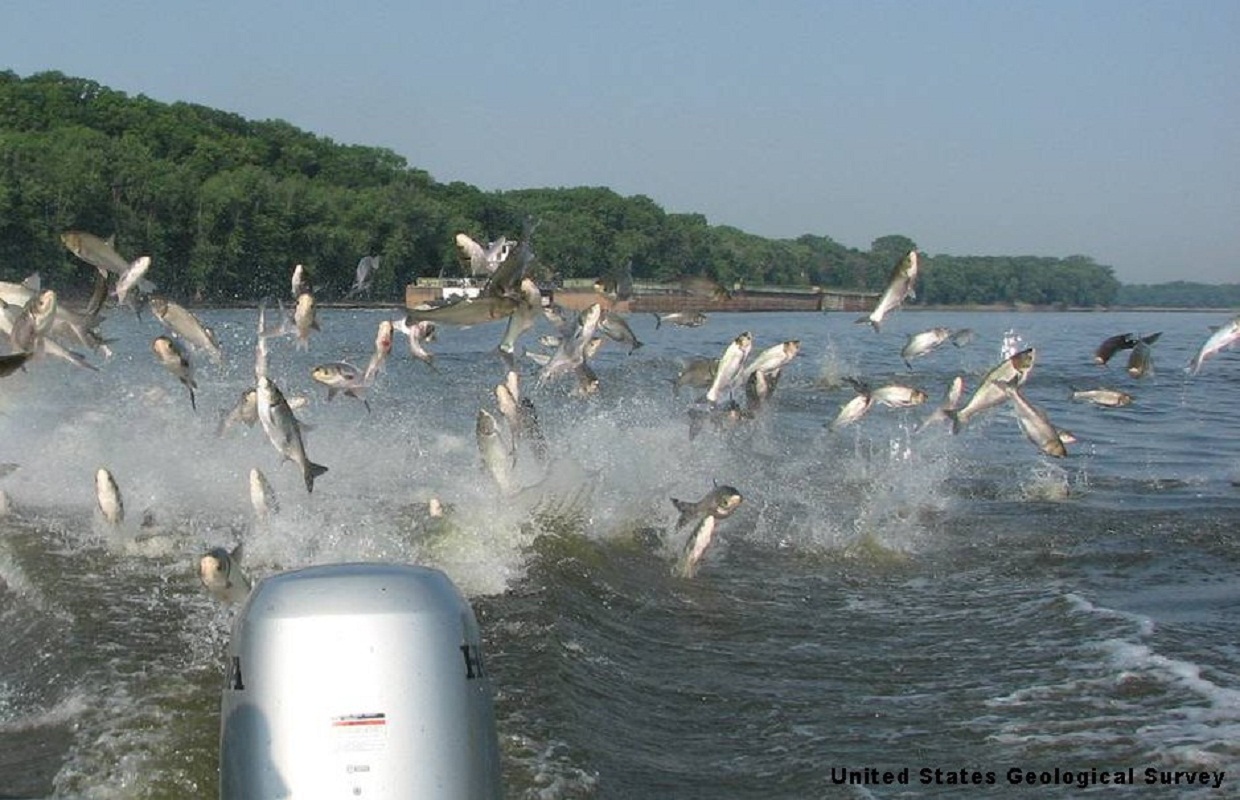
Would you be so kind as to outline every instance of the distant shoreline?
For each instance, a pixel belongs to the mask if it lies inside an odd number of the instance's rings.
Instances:
[[[1170,312],[1238,313],[1240,309],[1234,306],[1208,307],[1154,306],[1075,306],[1016,304],[945,304],[941,305],[905,305],[900,310],[907,312],[973,312],[1040,313],[1062,312],[1073,313],[1153,312]],[[374,309],[406,310],[409,306],[397,301],[320,301],[315,302],[318,308],[369,310]],[[257,308],[261,300],[244,300],[193,302],[170,298],[189,308],[208,309]],[[707,313],[736,313],[742,311],[757,313],[774,313],[808,310],[803,308],[737,309],[722,307],[710,302],[701,303],[700,310]],[[809,310],[813,313],[832,314],[866,313],[865,311],[827,309],[821,311]],[[84,295],[80,297],[71,294],[62,298],[70,303],[85,304],[90,297]],[[279,307],[275,301],[268,299],[268,309],[274,311]],[[630,313],[655,313],[650,311],[638,311]],[[291,310],[291,300],[284,304]]]
[[[922,311],[966,311],[1022,313],[1043,313],[1054,312],[1077,313],[1151,312],[1183,312],[1234,313],[1238,310],[1232,306],[1218,307],[1108,306],[1090,307],[1020,304],[980,304],[976,305],[915,305],[902,307],[903,311],[915,312]]]

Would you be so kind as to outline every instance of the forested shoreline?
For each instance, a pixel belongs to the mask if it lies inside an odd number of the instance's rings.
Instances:
[[[453,236],[462,231],[479,241],[520,235],[525,219],[537,220],[534,247],[543,279],[593,277],[614,272],[629,263],[637,281],[673,281],[684,275],[705,275],[725,285],[818,286],[843,290],[880,291],[891,268],[916,241],[898,234],[877,238],[866,251],[844,246],[825,235],[807,234],[794,239],[767,239],[727,226],[711,226],[701,214],[668,213],[645,195],[624,197],[604,187],[545,188],[490,192],[459,182],[441,183],[388,149],[336,143],[278,120],[250,121],[236,114],[187,103],[164,103],[51,71],[23,77],[0,71],[0,280],[18,280],[37,270],[49,284],[71,291],[89,285],[91,271],[62,247],[59,234],[72,228],[115,237],[116,248],[125,256],[150,255],[161,292],[198,302],[246,301],[286,291],[292,264],[306,264],[324,301],[345,296],[362,255],[381,256],[369,299],[399,302],[405,285],[418,277],[462,275]],[[1159,287],[1122,287],[1110,268],[1080,254],[1065,257],[924,255],[915,305],[1020,304],[1107,307],[1129,298],[1156,306]],[[1218,305],[1218,289],[1195,295]]]

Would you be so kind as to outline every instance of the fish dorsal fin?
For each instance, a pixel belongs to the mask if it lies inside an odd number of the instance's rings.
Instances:
[[[239,566],[241,563],[243,555],[244,542],[237,544],[230,553],[229,556],[234,565]]]
[[[28,276],[22,281],[21,286],[28,290],[36,293],[41,291],[41,276],[39,272],[34,272]]]

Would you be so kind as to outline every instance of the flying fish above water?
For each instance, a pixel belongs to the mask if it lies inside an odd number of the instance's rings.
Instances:
[[[1148,346],[1154,344],[1162,334],[1158,332],[1141,338],[1130,332],[1111,336],[1105,339],[1096,349],[1093,355],[1094,363],[1101,366],[1106,364],[1119,350],[1129,350],[1135,348],[1140,342]]]
[[[106,240],[86,231],[70,230],[61,234],[61,240],[68,250],[80,259],[93,266],[103,275],[110,273],[118,277],[123,277],[137,262],[130,263],[116,251],[112,237]],[[154,283],[138,275],[134,280],[139,289],[145,293],[153,292],[156,287]]]
[[[675,570],[681,577],[690,578],[695,577],[699,562],[712,542],[718,521],[731,515],[742,502],[744,497],[734,488],[729,486],[717,486],[699,501],[691,503],[671,498],[679,513],[676,528],[680,528],[697,519],[693,530],[687,539]]]
[[[213,331],[202,323],[197,316],[180,305],[163,297],[155,296],[150,299],[150,307],[154,315],[168,330],[188,343],[194,348],[204,350],[216,365],[222,363],[222,353]]]
[[[907,367],[912,368],[911,360],[928,354],[951,339],[952,331],[945,327],[936,327],[921,332],[909,335],[906,343],[901,352],[901,357]]]
[[[455,239],[461,265],[471,277],[488,276],[495,273],[517,243],[502,236],[498,239],[490,242],[484,247],[462,231],[456,234]]]
[[[856,320],[860,323],[868,322],[876,332],[881,332],[881,326],[887,315],[900,308],[907,298],[915,297],[915,284],[919,267],[917,250],[912,249],[896,264],[891,273],[887,285],[874,310],[867,316]]]
[[[705,395],[705,400],[712,404],[718,401],[722,393],[730,389],[741,375],[745,363],[752,348],[753,336],[749,331],[744,331],[734,338],[725,349],[718,362],[713,380]]]
[[[1186,369],[1192,375],[1196,375],[1206,359],[1234,345],[1240,338],[1240,315],[1237,315],[1214,331],[1201,346],[1198,352],[1193,358]]]
[[[369,413],[370,405],[363,395],[371,384],[364,373],[355,366],[347,362],[340,361],[321,364],[311,369],[311,378],[327,388],[327,401],[333,400],[338,393],[360,400]]]
[[[1047,455],[1058,458],[1065,457],[1067,453],[1064,440],[1059,430],[1049,419],[1044,411],[1029,401],[1014,381],[1003,384],[1003,389],[1014,410],[1019,426],[1029,440],[1037,446],[1039,450]]]
[[[201,556],[198,562],[198,573],[200,581],[210,595],[221,602],[228,604],[239,604],[247,598],[251,591],[251,583],[241,569],[243,545],[238,544],[231,552],[223,548],[214,548]]]
[[[359,260],[356,270],[354,283],[346,295],[346,299],[358,296],[369,292],[375,275],[379,268],[381,257],[368,255]]]
[[[1036,359],[1036,348],[1028,348],[1003,359],[984,376],[978,386],[963,407],[943,410],[951,421],[953,433],[958,433],[969,420],[986,410],[997,407],[1007,400],[1008,395],[1005,389],[1005,384],[1023,385]]]
[[[257,392],[257,414],[268,439],[285,460],[291,460],[299,467],[308,492],[312,492],[316,477],[326,472],[328,468],[310,461],[306,453],[299,424],[283,394],[272,380],[264,376],[258,379]]]
[[[175,339],[167,336],[158,336],[152,342],[152,349],[158,362],[170,373],[176,377],[188,390],[191,402],[191,407],[196,411],[195,391],[197,387],[193,367],[188,354],[178,343]]]

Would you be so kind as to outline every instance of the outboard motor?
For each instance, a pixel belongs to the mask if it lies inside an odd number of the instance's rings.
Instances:
[[[220,747],[220,799],[261,800],[280,798],[469,798],[501,798],[500,766],[491,687],[483,662],[479,629],[471,607],[444,573],[430,568],[390,564],[344,564],[308,568],[274,575],[258,583],[238,616],[229,648],[227,677],[222,696]]]

